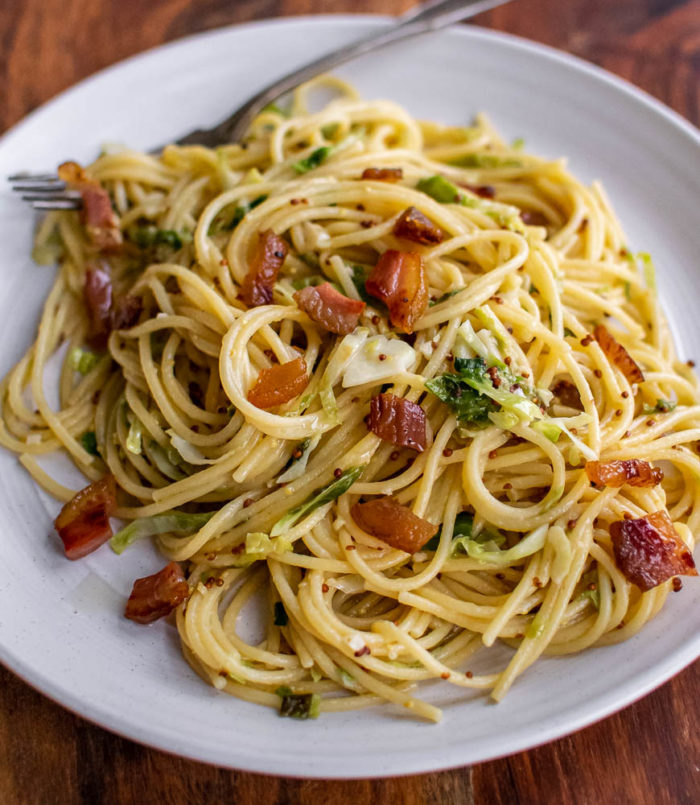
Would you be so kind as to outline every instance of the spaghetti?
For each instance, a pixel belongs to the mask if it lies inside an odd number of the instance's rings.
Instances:
[[[1,384],[0,443],[14,451],[38,483],[62,503],[75,495],[41,468],[41,455],[62,449],[92,482],[111,473],[119,490],[116,516],[131,522],[111,540],[118,552],[143,535],[156,536],[161,552],[187,569],[188,593],[176,616],[185,658],[204,679],[230,694],[302,717],[390,702],[437,721],[441,711],[413,695],[416,682],[436,678],[501,699],[517,677],[544,654],[563,655],[628,639],[659,611],[679,572],[693,573],[690,554],[700,522],[700,395],[691,369],[677,357],[654,290],[651,260],[630,253],[601,185],[582,186],[559,161],[546,161],[505,143],[483,117],[469,128],[418,122],[394,103],[361,101],[350,88],[327,79],[344,93],[318,113],[306,110],[311,85],[299,89],[289,114],[272,107],[258,116],[245,142],[216,148],[167,146],[158,157],[126,150],[102,155],[86,172],[67,177],[83,189],[84,213],[52,212],[41,225],[34,254],[61,263],[32,347]],[[624,555],[657,512],[666,513],[667,541],[684,559],[647,584],[636,580]],[[265,611],[264,636],[247,640],[236,630],[248,605]],[[477,673],[471,666],[497,642],[511,650],[503,668]],[[112,204],[92,228],[87,186],[106,189]],[[46,401],[47,367],[60,362],[58,411]],[[426,284],[406,290],[411,264]],[[400,280],[398,297],[378,272]],[[94,303],[108,289],[113,306]]]

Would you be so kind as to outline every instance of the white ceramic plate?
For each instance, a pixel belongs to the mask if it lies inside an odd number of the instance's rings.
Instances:
[[[414,722],[390,706],[303,722],[279,718],[274,712],[233,699],[201,683],[181,657],[174,629],[161,623],[144,629],[120,617],[133,578],[155,571],[160,563],[152,549],[139,546],[118,557],[106,548],[76,563],[66,562],[49,533],[58,506],[37,490],[12,454],[0,452],[0,525],[3,572],[0,578],[0,660],[35,687],[84,717],[138,741],[192,758],[252,771],[311,777],[360,777],[415,773],[469,764],[524,749],[574,731],[630,703],[673,675],[700,653],[696,613],[700,598],[700,584],[692,578],[647,628],[627,643],[573,657],[540,661],[519,680],[503,704],[495,705],[442,684],[424,692],[446,710],[440,726]],[[460,28],[396,46],[338,71],[353,81],[366,97],[389,97],[405,105],[415,116],[464,124],[479,110],[487,111],[507,137],[525,136],[529,150],[552,157],[569,155],[574,172],[586,179],[603,178],[634,246],[656,256],[661,291],[685,357],[700,356],[697,300],[700,296],[700,233],[696,211],[700,188],[699,133],[673,113],[625,83],[569,56],[514,38],[474,28]],[[214,123],[256,88],[284,70],[384,23],[376,18],[337,16],[266,22],[199,35],[131,59],[82,83],[29,116],[0,142],[0,177],[21,169],[50,169],[66,158],[89,161],[105,140],[149,148],[199,125]],[[53,270],[34,266],[29,257],[32,223],[27,209],[0,189],[0,369],[5,372],[31,341]],[[80,487],[80,480],[66,470],[66,482]]]

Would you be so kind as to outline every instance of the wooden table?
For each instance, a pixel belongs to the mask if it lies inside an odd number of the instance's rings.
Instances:
[[[700,803],[700,722],[697,705],[700,688],[700,667],[698,663],[628,709],[572,736],[522,754],[468,768],[428,775],[372,781],[326,782],[273,778],[219,769],[173,757],[117,737],[61,709],[0,667],[0,804],[33,803],[173,803],[335,803],[518,803]],[[409,0],[75,0],[1,0],[0,15],[0,131],[8,128],[36,106],[98,69],[157,44],[200,30],[277,15],[332,12],[401,12],[414,4]],[[478,24],[514,33],[578,54],[636,83],[697,124],[700,117],[700,0],[521,0],[478,17]]]

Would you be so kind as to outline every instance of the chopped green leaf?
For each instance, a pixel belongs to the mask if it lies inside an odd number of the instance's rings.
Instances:
[[[538,406],[524,396],[495,387],[491,378],[486,369],[485,361],[481,358],[463,358],[455,357],[454,365],[460,378],[472,388],[491,399],[508,411],[515,414],[523,421],[529,421],[542,415]],[[501,385],[510,385],[511,379],[519,383],[523,382],[522,378],[509,376],[508,372],[501,370],[498,374],[507,381]]]
[[[94,431],[85,431],[80,438],[81,444],[86,451],[92,455],[99,456],[100,454],[97,445],[96,435]]]
[[[457,166],[471,168],[484,168],[488,169],[503,168],[520,168],[523,164],[520,160],[489,154],[476,154],[472,153],[451,161],[450,164]]]
[[[356,288],[361,299],[367,303],[377,307],[378,301],[369,295],[366,290],[365,284],[370,274],[370,269],[356,264],[352,266],[352,281]]]
[[[483,425],[488,423],[488,413],[497,411],[497,407],[489,398],[468,386],[458,375],[447,373],[426,381],[426,386],[431,393],[447,404],[457,417],[458,421],[464,424],[470,424]]]
[[[673,411],[678,403],[674,401],[657,398],[655,405],[651,406],[647,404],[644,404],[642,409],[644,414],[662,413]]]
[[[600,609],[600,592],[596,589],[587,589],[582,592],[580,597],[589,600],[596,609]]]
[[[332,483],[325,487],[315,490],[307,500],[289,511],[274,524],[270,532],[270,536],[274,537],[283,533],[293,526],[303,517],[321,506],[333,501],[348,491],[364,470],[364,465],[347,469]]]
[[[275,626],[286,626],[290,622],[283,603],[278,601],[274,605],[274,617],[273,621]]]
[[[476,539],[464,538],[459,538],[459,547],[464,550],[470,558],[489,564],[503,567],[517,564],[543,548],[549,527],[545,524],[532,531],[521,539],[518,543],[506,550],[500,550],[496,541],[487,538],[486,529]]]
[[[204,526],[215,513],[211,512],[193,514],[177,511],[170,511],[158,515],[134,520],[114,535],[110,540],[110,545],[115,553],[120,554],[129,546],[139,539],[164,533],[173,533],[179,536],[189,536]]]
[[[261,112],[269,112],[277,114],[284,118],[290,118],[290,111],[281,107],[281,106],[276,103],[271,103],[262,108]]]
[[[296,290],[300,290],[306,287],[316,287],[325,283],[329,284],[340,293],[343,293],[342,289],[338,283],[332,281],[321,275],[312,275],[310,276],[296,279],[292,281],[292,287]]]
[[[342,668],[338,668],[338,673],[339,679],[342,685],[346,688],[352,690],[356,689],[356,684],[355,677],[344,669]]]
[[[313,151],[305,158],[300,160],[292,165],[297,174],[304,174],[318,167],[329,157],[333,150],[331,146],[321,146]]]
[[[640,261],[641,259],[644,279],[647,287],[650,291],[655,292],[656,290],[656,286],[655,267],[651,257],[648,253],[640,252],[637,256]]]
[[[134,243],[140,248],[144,249],[159,245],[164,245],[176,250],[180,249],[185,242],[189,242],[193,239],[191,233],[187,231],[163,230],[152,224],[144,224],[142,225],[134,225],[127,228],[126,233],[128,239]]]
[[[599,580],[597,570],[593,569],[583,575],[580,582],[583,586],[583,590],[580,594],[580,598],[589,600],[596,609],[600,609],[600,603]]]
[[[443,294],[434,301],[430,301],[429,305],[432,306],[439,304],[443,302],[464,290],[463,288],[458,288],[447,292]]]
[[[556,423],[545,420],[539,420],[532,423],[531,428],[540,433],[553,443],[557,442],[562,432],[561,428]]]
[[[157,230],[156,243],[165,245],[176,250],[182,247],[184,240],[182,234],[172,230]]]
[[[524,231],[522,222],[519,218],[519,212],[517,208],[497,202],[493,202],[463,193],[457,186],[443,176],[437,175],[420,180],[415,187],[440,203],[452,203],[459,204],[468,208],[475,209],[494,220],[500,226],[507,227],[515,231]]]
[[[492,378],[487,370],[486,363],[481,357],[469,358],[456,357],[454,363],[457,374],[447,373],[427,381],[426,386],[432,393],[450,406],[461,423],[485,424],[490,414],[496,414],[499,405],[508,413],[515,414],[520,421],[528,422],[541,416],[538,406],[525,396],[495,387]],[[499,385],[510,387],[512,378],[502,370],[499,375],[507,380]]]
[[[454,524],[450,549],[450,555],[454,556],[460,552],[467,553],[465,542],[470,540],[493,549],[500,547],[505,542],[505,536],[495,528],[487,527],[483,528],[477,536],[473,536],[473,514],[469,512],[462,512],[457,515]],[[442,526],[437,534],[423,547],[428,550],[437,550],[442,531]]]
[[[512,141],[511,147],[516,150],[521,150],[525,145],[525,139],[522,137],[517,137]]]
[[[564,331],[564,336],[567,337],[575,337],[575,333],[571,330],[565,326]]]
[[[532,639],[536,639],[542,635],[544,631],[545,625],[539,621],[537,616],[535,616],[528,626],[525,633],[526,637]]]
[[[78,371],[81,375],[86,375],[96,366],[100,359],[100,356],[90,351],[75,347],[70,352],[68,357],[70,364],[74,370]]]
[[[438,175],[419,180],[416,186],[417,190],[425,193],[440,203],[460,203],[463,195],[455,185],[443,176]]]
[[[324,284],[325,278],[319,275],[314,275],[292,280],[292,287],[296,290],[300,290],[306,287],[315,287]]]
[[[324,125],[321,129],[321,133],[326,140],[332,140],[335,136],[340,128],[340,124],[336,122]]]
[[[173,480],[182,480],[190,474],[192,468],[188,466],[188,472],[183,471],[185,466],[183,460],[174,448],[163,449],[155,440],[149,440],[146,445],[142,437],[142,450],[146,453],[148,458],[163,475]]]
[[[292,543],[287,539],[283,537],[272,539],[267,533],[261,532],[251,532],[246,535],[244,546],[245,550],[241,553],[235,554],[231,564],[237,567],[246,567],[257,561],[262,560],[273,554],[283,554],[294,549]]]
[[[311,718],[317,718],[320,711],[320,698],[318,694],[293,694],[291,690],[288,686],[279,686],[275,692],[281,698],[280,709],[280,715],[284,717],[288,717],[305,720]]]
[[[141,423],[134,417],[130,425],[125,444],[126,450],[134,454],[140,455],[142,452],[142,434]]]
[[[235,229],[249,212],[267,200],[268,196],[264,194],[257,197],[250,202],[242,202],[236,205],[228,205],[221,210],[209,226],[208,235],[211,236],[223,231],[229,231]]]
[[[461,512],[456,517],[453,530],[453,539],[462,536],[471,536],[473,525],[473,515],[469,512]],[[424,547],[424,549],[431,550],[437,550],[442,532],[442,525],[438,532]]]
[[[489,526],[482,528],[478,535],[473,536],[473,517],[467,513],[463,513],[463,518],[459,524],[459,531],[457,528],[457,520],[455,526],[455,530],[450,548],[450,555],[455,556],[461,552],[469,554],[467,543],[474,543],[485,550],[496,551],[505,541],[505,537],[499,530]]]

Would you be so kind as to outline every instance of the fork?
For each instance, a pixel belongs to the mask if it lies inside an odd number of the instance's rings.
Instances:
[[[395,24],[340,48],[307,64],[269,84],[238,108],[234,113],[211,129],[196,129],[175,141],[176,145],[198,144],[210,147],[241,140],[255,117],[262,109],[303,83],[354,58],[389,44],[430,31],[435,31],[498,6],[511,0],[428,0],[400,16]],[[8,177],[14,191],[22,193],[22,199],[39,211],[79,209],[82,205],[80,192],[71,189],[55,175],[21,172]],[[153,150],[160,153],[161,147]]]

